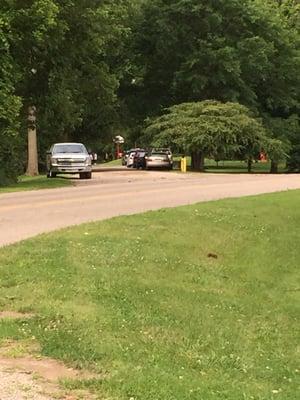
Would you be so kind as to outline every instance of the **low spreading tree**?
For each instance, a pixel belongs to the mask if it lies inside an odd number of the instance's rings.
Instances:
[[[145,132],[145,138],[151,141],[154,146],[171,146],[192,156],[192,168],[202,171],[204,170],[204,161],[206,157],[218,159],[222,158],[225,159],[231,158],[247,160],[249,173],[251,170],[252,161],[256,158],[262,149],[267,148],[270,140],[262,123],[248,108],[240,104],[231,102],[223,103],[215,101],[204,101],[200,102],[185,103],[173,106],[167,109],[165,114],[148,122]],[[281,142],[277,139],[276,143],[272,142],[275,148],[275,144],[279,146]],[[275,157],[279,157],[278,152]]]

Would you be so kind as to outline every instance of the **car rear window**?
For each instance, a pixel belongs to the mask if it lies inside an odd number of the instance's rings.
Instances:
[[[151,156],[154,156],[167,157],[167,154],[166,153],[158,152],[154,152],[156,153],[151,153]]]

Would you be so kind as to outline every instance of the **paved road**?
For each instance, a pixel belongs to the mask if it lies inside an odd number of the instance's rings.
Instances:
[[[300,188],[300,175],[243,175],[186,174],[150,171],[113,171],[96,173],[92,181],[77,181],[77,187],[5,194],[0,195],[0,246],[16,242],[44,232],[48,232],[56,229],[89,221],[99,220],[124,214],[131,214],[166,207],[170,207],[223,198],[244,196]]]

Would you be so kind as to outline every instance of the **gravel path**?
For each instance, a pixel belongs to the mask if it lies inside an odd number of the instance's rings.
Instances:
[[[0,400],[49,400],[52,398],[45,394],[45,388],[38,381],[33,378],[33,376],[22,372],[10,371],[1,370],[1,365],[0,368]]]

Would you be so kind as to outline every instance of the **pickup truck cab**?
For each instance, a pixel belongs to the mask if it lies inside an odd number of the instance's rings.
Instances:
[[[47,168],[47,177],[49,178],[56,177],[57,174],[79,174],[80,179],[91,179],[92,175],[92,165],[91,158],[86,148],[83,144],[79,143],[57,143],[52,145],[50,149],[47,153],[47,158],[46,162]]]

